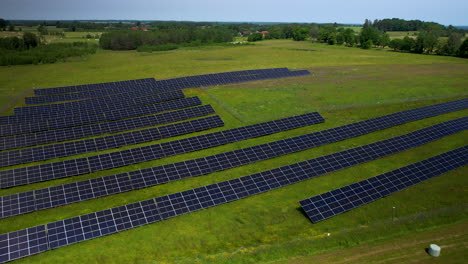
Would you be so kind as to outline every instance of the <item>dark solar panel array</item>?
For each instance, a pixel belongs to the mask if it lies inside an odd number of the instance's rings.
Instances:
[[[136,84],[151,83],[157,81],[153,78],[145,78],[143,79],[139,79],[122,81],[102,83],[91,84],[79,85],[60,87],[50,88],[44,88],[34,89],[34,95],[44,95],[57,94],[75,92],[94,90],[99,90],[117,86],[122,86],[130,84]]]
[[[104,195],[100,190],[109,182],[113,183],[115,179],[122,186],[129,181],[138,182],[138,179],[144,178],[149,175],[155,175],[151,181],[145,179],[145,183],[132,184],[132,188],[126,188],[122,191],[127,191],[177,180],[188,177],[193,177],[244,165],[262,160],[268,159],[312,148],[320,145],[335,142],[346,138],[340,137],[336,137],[336,128],[327,130],[255,146],[196,159],[165,165],[104,177],[102,178],[73,183],[72,185],[85,186],[89,186],[74,194],[75,196],[86,197],[82,199],[78,198],[70,199],[74,202],[86,199],[91,199]],[[67,190],[66,185],[47,188],[38,191],[42,193],[42,197],[50,204],[58,204],[62,205],[64,201],[55,201],[55,199],[61,199],[59,195],[55,195],[56,190]],[[89,193],[100,193],[100,195],[94,197],[89,195]],[[356,136],[356,134],[349,133],[349,138]],[[52,197],[44,197],[44,193],[50,194]],[[14,194],[13,201],[16,196],[22,194]]]
[[[162,158],[178,154],[190,152],[226,144],[233,142],[267,135],[278,132],[320,123],[325,121],[318,113],[311,113],[278,120],[213,133],[169,142],[105,154],[70,160],[2,171],[0,171],[0,188],[4,188],[67,177],[79,175],[128,165]]]
[[[204,78],[186,77],[161,81],[152,83],[149,83],[132,88],[130,91],[128,87],[117,87],[100,90],[77,93],[37,97],[30,97],[26,98],[26,102],[30,104],[47,103],[65,101],[84,99],[106,96],[110,96],[110,98],[114,98],[117,96],[125,96],[130,97],[142,94],[151,94],[186,88],[199,87],[215,85],[219,85],[242,82],[269,79],[300,76],[310,74],[307,70],[295,71],[285,70],[268,71],[245,74],[240,74],[229,76],[211,76],[208,78]]]
[[[11,166],[26,163],[57,158],[110,149],[152,141],[201,131],[225,125],[219,116],[214,116],[205,118],[169,125],[124,133],[97,138],[36,147],[3,152],[0,152],[0,166]]]
[[[468,147],[465,146],[395,170],[355,183],[300,201],[302,207],[311,221],[315,223],[354,209],[360,206],[367,204],[401,190],[429,179],[440,175],[468,164]]]
[[[52,143],[102,135],[104,134],[115,133],[141,128],[164,124],[175,122],[208,115],[216,113],[210,105],[204,105],[191,108],[189,108],[153,115],[138,117],[103,123],[81,126],[67,128],[40,132],[33,134],[27,134],[20,137],[15,137],[16,140],[17,138],[26,140],[30,142],[36,139],[35,143],[40,144]],[[8,164],[15,163],[14,159],[19,157],[10,157],[14,160],[8,162]],[[41,153],[37,153],[37,155],[41,155]],[[33,152],[31,155],[35,155]]]
[[[86,199],[96,198],[105,195],[100,191],[109,181],[113,186],[116,179],[121,187],[128,181],[134,182],[130,188],[124,188],[123,191],[128,191],[177,180],[188,177],[193,177],[244,165],[251,163],[284,155],[345,139],[342,137],[337,137],[335,132],[336,128],[318,132],[246,148],[227,152],[201,158],[165,165],[109,176],[101,178],[72,183],[72,185],[83,186],[88,186],[73,194],[78,197],[86,197],[82,199],[78,198],[70,199],[74,202]],[[56,201],[54,199],[61,199],[62,195],[56,195],[57,190],[61,191],[66,190],[68,185],[64,185],[37,190],[49,205],[56,204],[62,205],[66,200]],[[95,197],[89,195],[89,193],[100,193],[100,195]],[[344,134],[349,138],[356,136],[356,134]],[[154,177],[149,180],[141,181],[144,177]],[[14,194],[14,198],[22,194]],[[46,198],[43,194],[49,194]],[[11,200],[9,197],[4,199]]]
[[[273,68],[271,69],[261,69],[219,73],[194,76],[183,77],[158,81],[146,84],[146,88],[142,88],[138,91],[154,91],[178,89],[207,86],[242,82],[266,79],[290,77],[305,75],[309,75],[311,73],[305,70],[299,71],[290,71],[286,68]],[[129,88],[116,86],[118,87],[110,87],[106,89],[102,89],[102,91],[111,94],[127,93]],[[88,98],[86,97],[82,97],[81,99]],[[72,100],[79,99],[80,98],[75,98]],[[85,96],[91,96],[89,94]],[[84,92],[85,90],[80,90]]]
[[[47,224],[0,235],[0,262],[4,262],[46,251],[82,241],[99,237],[195,211],[237,200],[284,186],[302,181],[328,173],[390,155],[461,131],[467,128],[466,120],[458,119],[426,128],[404,135],[321,157],[230,180],[130,204],[54,222]],[[119,190],[123,187],[116,184],[109,189],[101,189],[105,193]],[[129,181],[127,186],[131,186],[135,182]],[[66,193],[62,199],[66,199]]]
[[[180,140],[117,152],[78,159],[32,166],[10,170],[0,171],[0,187],[6,188],[16,186],[17,183],[25,184],[52,179],[75,176],[92,172],[114,168],[166,157],[221,145],[249,138],[252,132],[241,133],[234,129]],[[403,124],[408,122],[463,109],[468,108],[468,99],[463,99],[404,111],[327,130],[304,135],[289,139],[288,143],[297,141],[302,148],[308,148],[361,135],[382,129]],[[307,145],[300,142],[308,142]],[[298,147],[296,142],[294,148]],[[56,168],[59,172],[55,173]]]
[[[152,114],[156,114],[162,112],[200,105],[202,104],[198,97],[191,97],[152,105],[148,105],[134,108],[126,108],[113,111],[105,112],[95,115],[89,115],[81,116],[77,115],[66,118],[41,120],[42,122],[17,124],[13,125],[1,126],[2,135],[9,134],[17,134],[37,132],[48,130],[65,128],[70,127],[117,120]],[[0,150],[4,150],[37,145],[53,142],[59,142],[54,139],[50,139],[39,132],[34,134],[20,135],[5,137],[0,137]]]
[[[116,96],[78,101],[56,104],[41,105],[25,107],[19,107],[14,109],[15,115],[26,115],[33,117],[41,116],[50,118],[57,117],[63,117],[66,115],[72,115],[77,112],[86,113],[91,113],[114,110],[122,108],[156,103],[176,99],[185,98],[184,94],[179,90],[165,93],[154,94],[150,95],[150,94],[139,95],[139,97],[133,96]]]
[[[153,87],[155,82],[149,83],[143,83],[129,84],[120,86],[116,86],[112,88],[108,88],[104,89],[73,93],[51,95],[35,97],[26,97],[25,100],[26,104],[39,104],[78,100],[94,98],[100,97],[104,97],[115,98],[116,95],[125,93],[125,96],[129,97],[140,96],[144,93],[151,94],[164,93],[164,89],[158,88],[148,89]],[[119,90],[126,92],[114,92],[114,89],[118,87]]]

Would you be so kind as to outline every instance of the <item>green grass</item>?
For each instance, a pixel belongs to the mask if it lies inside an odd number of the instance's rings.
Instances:
[[[46,65],[0,67],[0,105],[14,103],[4,113],[11,112],[13,106],[19,106],[32,87],[49,87],[152,77],[159,79],[235,70],[277,67],[308,69],[315,74],[308,76],[184,90],[186,96],[199,96],[205,104],[211,104],[226,123],[225,127],[197,133],[196,135],[319,110],[326,120],[325,123],[169,158],[81,176],[1,190],[0,195],[4,195],[137,169],[196,158],[330,128],[395,112],[466,97],[468,61],[459,58],[400,53],[383,50],[365,50],[304,42],[278,40],[261,42],[252,46],[226,47],[204,47],[146,54],[129,51],[101,51],[83,60]],[[466,222],[468,218],[467,168],[459,169],[415,186],[366,206],[317,224],[311,224],[299,209],[299,200],[445,152],[464,145],[468,135],[465,131],[395,155],[238,201],[105,237],[81,243],[20,260],[18,263],[85,263],[250,263],[282,260],[297,256],[314,255],[378,240],[385,241],[398,236],[407,236],[418,230],[432,229],[449,224]],[[355,138],[225,171],[135,191],[0,220],[0,233],[45,223],[242,176],[355,147],[410,132],[431,125],[468,115],[466,110],[414,122]],[[401,225],[389,225],[392,206],[396,206]],[[430,216],[412,222],[410,217],[421,212],[431,212]],[[324,234],[329,232],[333,235],[325,239]]]
[[[401,38],[401,39],[405,37],[406,36],[408,36],[412,38],[416,38],[417,36],[418,31],[389,31],[387,32],[391,39],[397,38]]]

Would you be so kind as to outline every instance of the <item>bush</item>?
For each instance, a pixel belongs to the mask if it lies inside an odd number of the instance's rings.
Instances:
[[[263,40],[263,34],[259,33],[255,33],[251,34],[248,38],[247,41],[252,42],[259,41]]]
[[[465,39],[459,48],[457,55],[460,57],[464,58],[468,58],[468,39]]]
[[[366,49],[370,49],[373,45],[372,39],[371,41],[370,39],[366,41],[361,44],[361,48]]]
[[[97,49],[97,45],[84,42],[76,42],[72,43],[55,43],[47,45],[43,45],[33,48],[25,50],[14,50],[0,49],[0,66],[29,64],[38,64],[53,63],[57,61],[62,60],[68,57],[81,56],[95,53]]]

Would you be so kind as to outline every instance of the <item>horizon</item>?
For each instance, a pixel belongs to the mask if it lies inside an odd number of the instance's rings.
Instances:
[[[292,22],[278,21],[216,21],[202,20],[198,21],[192,20],[150,20],[128,19],[13,19],[0,17],[6,20],[11,21],[41,21],[52,22],[61,21],[94,22],[177,22],[210,23],[228,23],[239,24],[243,23],[256,24],[268,23],[269,24],[331,24],[335,23],[341,25],[360,26],[365,23],[352,23],[333,21],[335,22],[298,22],[290,21]],[[440,24],[444,26],[464,27],[468,27],[468,23],[466,24],[443,24],[436,21],[427,21],[419,19],[410,19],[413,20],[419,20],[423,22],[432,22]],[[390,19],[394,19],[392,18],[376,18],[377,20]]]
[[[413,1],[395,0],[390,4],[382,4],[367,0],[348,1],[338,0],[333,3],[303,0],[291,0],[287,2],[260,0],[238,0],[234,2],[226,2],[214,0],[200,0],[195,2],[187,0],[138,0],[130,2],[119,0],[104,0],[100,1],[84,0],[77,2],[71,2],[56,0],[45,0],[41,1],[27,0],[3,0],[0,16],[8,20],[39,20],[54,21],[61,20],[104,21],[114,20],[121,21],[182,21],[205,22],[238,23],[318,23],[363,24],[365,19],[398,18],[408,20],[417,20],[434,22],[444,25],[468,25],[468,17],[464,14],[468,7],[468,2],[450,0],[443,2],[417,0]]]

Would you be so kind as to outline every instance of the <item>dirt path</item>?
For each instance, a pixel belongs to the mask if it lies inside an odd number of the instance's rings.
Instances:
[[[468,257],[468,221],[467,223],[459,224],[434,230],[417,233],[413,235],[395,239],[388,242],[384,242],[369,246],[368,245],[342,250],[338,250],[328,254],[310,257],[301,257],[281,262],[282,263],[300,264],[311,263],[317,264],[324,263],[383,263],[464,263]],[[435,243],[442,247],[441,257],[435,258],[430,256],[425,252],[425,248],[431,243]]]

